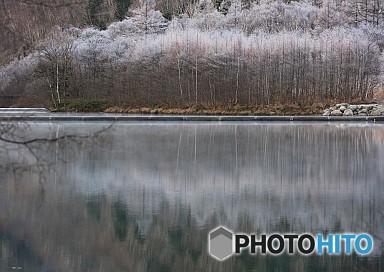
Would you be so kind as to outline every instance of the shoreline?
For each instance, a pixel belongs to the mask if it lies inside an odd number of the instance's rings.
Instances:
[[[329,116],[313,115],[309,116],[281,115],[267,116],[245,115],[163,115],[159,114],[153,115],[149,115],[145,114],[141,115],[119,114],[100,113],[98,114],[76,113],[50,113],[48,112],[44,114],[39,113],[11,114],[13,113],[0,113],[0,122],[85,122],[153,122],[373,122],[384,122],[384,116]]]

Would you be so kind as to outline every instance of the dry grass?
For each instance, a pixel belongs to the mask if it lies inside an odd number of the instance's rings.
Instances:
[[[381,84],[375,88],[374,92],[373,99],[375,102],[383,104],[384,102],[384,86]]]
[[[109,113],[143,114],[165,114],[196,115],[317,115],[321,114],[327,105],[322,103],[317,103],[309,105],[303,105],[295,104],[285,105],[279,104],[267,106],[250,107],[244,106],[220,107],[206,107],[202,106],[196,107],[192,106],[187,108],[178,108],[160,107],[152,108],[146,107],[136,108],[115,106],[107,108],[104,112]]]

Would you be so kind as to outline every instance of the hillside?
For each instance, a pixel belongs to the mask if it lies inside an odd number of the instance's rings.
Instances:
[[[186,108],[190,107],[215,108],[241,107],[248,108],[276,105],[310,105],[314,103],[327,104],[344,101],[371,101],[382,80],[382,51],[384,47],[383,14],[384,1],[336,1],[331,0],[323,1],[183,1],[179,2],[159,1],[104,1],[100,0],[59,2],[49,1],[14,1],[12,6],[5,0],[3,11],[16,10],[4,17],[8,38],[2,40],[2,61],[3,65],[0,71],[0,94],[3,106],[43,106],[48,108],[98,111],[113,106],[121,108],[162,107]],[[12,35],[15,28],[18,35]]]

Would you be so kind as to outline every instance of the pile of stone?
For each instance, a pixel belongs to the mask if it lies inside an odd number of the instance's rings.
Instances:
[[[336,104],[335,106],[328,108],[324,110],[323,116],[377,116],[384,115],[384,107],[383,105],[375,104],[367,104],[355,105],[351,105],[347,103],[342,103],[340,104]]]

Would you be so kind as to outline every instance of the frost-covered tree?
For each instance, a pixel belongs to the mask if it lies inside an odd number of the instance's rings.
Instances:
[[[114,61],[116,61],[116,55],[120,53],[119,51],[124,50],[124,47],[117,46],[118,42],[116,40],[116,47],[113,51],[109,48],[115,44],[109,35],[104,31],[99,31],[95,29],[87,28],[80,34],[78,39],[74,42],[75,50],[73,54],[76,65],[77,72],[76,74],[77,78],[76,85],[77,96],[83,97],[86,96],[96,99],[105,93],[110,91],[110,81],[111,75],[110,71],[113,71]],[[98,91],[95,92],[96,88]]]
[[[52,95],[52,99],[56,107],[60,106],[62,99],[66,97],[70,84],[70,78],[72,66],[72,61],[74,46],[74,38],[70,30],[63,31],[57,27],[51,34],[40,46],[40,54],[39,73],[45,77]]]
[[[16,59],[12,61],[7,65],[0,69],[0,96],[10,96],[14,95],[19,96],[23,92],[26,85],[28,81],[33,81],[33,73],[36,69],[38,65],[38,59],[36,54],[31,54],[24,58],[20,59]]]
[[[314,24],[319,10],[318,8],[306,3],[296,2],[289,4],[278,2],[274,2],[269,4],[254,4],[239,19],[245,22],[242,23],[248,33],[256,31],[276,32],[284,30],[309,30],[314,28]]]
[[[323,28],[329,29],[329,28],[338,26],[342,26],[346,23],[346,19],[344,14],[340,12],[340,7],[336,2],[335,0],[323,0],[323,2],[318,14],[316,22],[315,22],[318,27]]]
[[[160,11],[155,10],[157,2],[143,1],[132,4],[132,8],[125,19],[111,24],[103,31],[94,28],[78,29],[58,29],[40,46],[38,65],[27,66],[27,74],[41,75],[32,85],[37,93],[41,86],[50,87],[56,106],[62,100],[76,98],[95,100],[106,99],[134,107],[157,105],[182,106],[195,104],[226,106],[236,104],[252,106],[278,103],[307,102],[364,99],[371,97],[373,89],[381,78],[381,52],[384,47],[384,31],[374,23],[360,18],[356,25],[347,12],[345,1],[279,1],[265,0],[246,5],[244,1],[221,1],[228,4],[227,12],[218,9],[217,3],[212,1],[196,1],[192,9],[174,17],[169,23]],[[23,58],[1,69],[0,73],[2,90],[8,91],[17,79],[8,73],[23,62]]]
[[[126,20],[129,21],[123,23],[131,24],[136,27],[137,31],[140,31],[144,33],[155,33],[164,31],[168,25],[168,21],[164,18],[162,13],[160,11],[154,10],[155,2],[150,0],[140,0],[140,1],[136,9],[135,9],[130,12],[132,16]]]
[[[356,26],[361,23],[368,23],[373,24],[377,26],[382,23],[383,18],[384,6],[384,0],[352,0],[350,1],[343,1],[341,7],[342,11],[348,18],[349,23]]]

